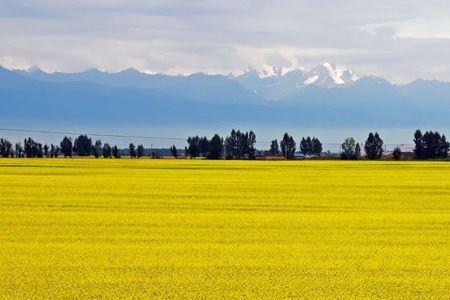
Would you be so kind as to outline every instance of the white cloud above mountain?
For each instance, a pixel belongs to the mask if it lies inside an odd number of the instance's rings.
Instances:
[[[26,0],[22,1],[1,1],[0,6],[0,65],[23,68],[37,65],[48,71],[78,71],[94,67],[105,70],[115,71],[132,67],[148,72],[183,73],[202,72],[228,74],[245,66],[275,65],[296,69],[299,65],[311,66],[327,61],[349,66],[359,75],[376,75],[385,77],[395,82],[405,82],[420,77],[450,81],[450,7],[447,1],[401,0],[360,1],[354,0],[339,2],[329,0],[315,1],[227,1],[137,0],[133,1],[117,0],[79,1],[59,0]]]

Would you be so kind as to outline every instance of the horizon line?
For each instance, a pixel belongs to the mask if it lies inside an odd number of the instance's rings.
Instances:
[[[249,66],[243,68],[239,71],[234,71],[227,73],[218,73],[203,71],[197,71],[189,73],[154,72],[143,70],[133,67],[122,69],[116,71],[103,69],[95,67],[90,68],[78,71],[64,71],[59,69],[54,71],[48,71],[38,65],[34,65],[27,68],[10,67],[0,64],[0,67],[13,72],[23,72],[32,73],[40,71],[46,74],[80,74],[94,71],[105,74],[117,74],[129,71],[133,71],[143,75],[154,76],[158,75],[162,76],[177,77],[186,77],[198,75],[215,76],[221,76],[231,78],[236,78],[243,75],[247,69],[258,72],[257,68]],[[439,80],[435,78],[431,79],[426,79],[419,77],[404,83],[398,83],[377,75],[366,75],[359,77],[353,82],[356,82],[364,78],[379,78],[388,81],[390,84],[398,86],[407,85],[418,81],[422,81],[444,83],[450,83],[450,81]],[[259,66],[268,66],[274,68],[280,68],[278,67],[289,69],[287,73],[278,76],[282,77],[291,72],[296,71],[305,71],[309,70],[301,66],[293,67],[287,67],[272,65],[264,65]],[[316,64],[315,67],[328,63],[329,62]],[[241,72],[244,71],[242,74],[237,75],[233,75],[233,73]],[[331,65],[338,66],[342,66],[342,65],[330,63]],[[351,71],[351,68],[345,67],[344,68]],[[272,76],[267,76],[266,78],[274,77]]]

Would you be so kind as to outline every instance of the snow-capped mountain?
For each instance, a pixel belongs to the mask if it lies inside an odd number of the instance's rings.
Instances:
[[[308,70],[307,73],[308,79],[304,81],[301,87],[312,84],[320,86],[326,88],[331,88],[344,85],[348,85],[353,83],[359,78],[353,74],[351,70],[346,68],[332,65],[329,63],[324,63]]]
[[[336,66],[329,63],[324,63],[317,66],[306,68],[301,67],[297,68],[286,68],[278,66],[272,66],[264,65],[259,68],[247,68],[239,74],[231,74],[230,77],[237,81],[246,88],[266,98],[274,100],[280,99],[308,86],[318,86],[327,89],[338,87],[344,87],[353,84],[358,78],[350,69],[340,66]]]
[[[153,126],[182,127],[191,126],[208,128],[228,126],[232,128],[239,124],[247,124],[251,129],[255,126],[272,126],[281,132],[287,126],[345,127],[374,126],[385,128],[395,126],[414,128],[438,126],[447,126],[450,113],[450,83],[434,81],[418,80],[406,85],[396,85],[380,77],[367,76],[357,80],[350,70],[326,64],[308,69],[265,68],[261,70],[250,70],[238,76],[195,74],[187,76],[154,75],[146,74],[131,69],[115,73],[111,73],[94,70],[78,73],[47,73],[38,69],[27,71],[10,70],[0,67],[0,84],[1,114],[3,122],[20,122],[24,126],[35,126],[51,122],[62,127],[72,124],[76,126],[110,126],[114,128],[146,124]],[[254,85],[250,88],[245,88],[236,81],[241,80],[248,86]],[[278,101],[269,101],[260,94],[267,95]],[[254,93],[258,89],[260,96]]]

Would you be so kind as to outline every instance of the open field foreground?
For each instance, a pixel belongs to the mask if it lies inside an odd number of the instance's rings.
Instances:
[[[428,162],[259,161],[120,160],[88,159],[0,159],[0,298],[168,298],[281,298],[290,297],[325,298],[420,298],[435,299],[450,297],[450,163]]]

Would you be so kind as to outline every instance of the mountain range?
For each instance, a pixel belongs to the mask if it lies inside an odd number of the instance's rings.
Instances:
[[[3,122],[21,122],[27,127],[40,123],[77,126],[120,126],[124,124],[159,126],[185,126],[194,125],[213,129],[218,126],[234,127],[240,125],[253,126],[262,125],[274,127],[293,126],[333,128],[359,127],[394,128],[414,128],[424,126],[447,126],[450,112],[450,84],[446,82],[419,80],[403,85],[396,85],[382,78],[369,76],[359,78],[351,70],[326,63],[315,67],[290,69],[266,66],[257,69],[247,68],[243,72],[226,75],[197,74],[173,76],[162,74],[146,74],[134,69],[130,69],[115,73],[103,72],[95,69],[77,73],[47,73],[37,68],[30,70],[11,70],[0,67],[0,116]]]
[[[317,86],[326,89],[349,86],[359,79],[350,69],[335,66],[329,63],[325,63],[308,69],[302,68],[286,68],[274,66],[269,66],[265,65],[258,69],[251,68],[247,68],[241,73],[235,74],[231,74],[230,78],[234,79],[246,88],[268,99],[275,100],[279,100],[309,86]]]

